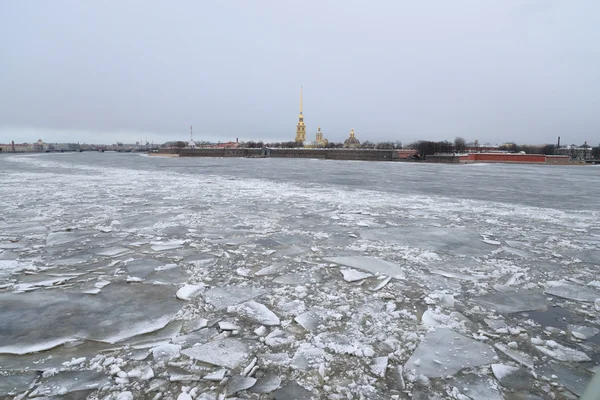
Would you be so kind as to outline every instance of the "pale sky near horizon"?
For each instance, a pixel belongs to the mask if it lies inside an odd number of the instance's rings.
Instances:
[[[505,0],[407,1],[305,0],[300,2],[255,0],[154,1],[0,0],[0,142],[66,141],[92,143],[134,142],[143,138],[156,142],[189,139],[189,126],[193,124],[195,140],[294,140],[298,115],[300,84],[304,89],[304,112],[308,139],[312,140],[319,124],[329,141],[343,141],[354,127],[357,139],[376,141],[453,140],[456,136],[491,144],[513,141],[523,144],[554,143],[559,135],[563,144],[600,143],[600,3],[596,0]]]

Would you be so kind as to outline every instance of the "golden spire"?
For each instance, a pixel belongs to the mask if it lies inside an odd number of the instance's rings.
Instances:
[[[301,84],[300,99],[300,114],[301,116],[303,111],[302,102],[302,86]]]
[[[295,141],[298,142],[302,142],[302,143],[306,141],[306,137],[305,124],[303,120],[302,107],[302,86],[301,84],[300,99],[300,113],[297,128]]]

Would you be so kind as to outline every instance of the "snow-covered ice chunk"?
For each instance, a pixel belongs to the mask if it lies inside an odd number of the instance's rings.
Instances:
[[[308,311],[299,315],[294,318],[295,321],[302,326],[305,330],[309,331],[313,331],[317,328],[321,321],[321,316],[316,312],[312,311]]]
[[[226,389],[228,396],[230,396],[240,391],[249,389],[257,382],[257,378],[236,375],[229,378],[227,382]]]
[[[219,287],[212,288],[204,293],[204,297],[206,302],[214,306],[218,309],[225,309],[228,307],[233,306],[261,295],[265,293],[264,289],[249,287],[243,287],[230,286],[221,288]]]
[[[503,328],[505,328],[508,326],[504,320],[502,319],[494,319],[484,318],[484,322],[491,328],[495,330]]]
[[[438,326],[442,324],[444,322],[438,317],[440,317],[438,314],[434,313],[431,309],[427,309],[422,315],[421,321],[424,325],[431,326]]]
[[[181,351],[181,346],[173,344],[162,344],[152,349],[154,360],[166,362],[178,357]]]
[[[295,341],[295,336],[288,332],[280,329],[276,329],[268,335],[265,339],[266,344],[271,347],[277,347],[289,344]]]
[[[291,365],[296,368],[302,370],[306,370],[317,367],[323,362],[325,354],[323,350],[306,343],[303,343],[298,349],[293,357]]]
[[[370,367],[371,372],[377,376],[381,377],[385,377],[386,372],[388,365],[388,357],[386,356],[384,357],[377,357],[373,359],[373,362]]]
[[[226,369],[220,369],[218,370],[213,372],[209,374],[204,376],[202,379],[210,381],[215,381],[219,382],[223,380],[224,379],[226,375],[228,370]]]
[[[562,345],[552,341],[551,348],[543,346],[535,346],[538,350],[547,355],[561,361],[574,362],[585,362],[591,360],[589,356],[582,352],[578,350],[566,347]]]
[[[548,281],[544,293],[576,301],[588,302],[592,302],[600,296],[600,291],[596,290],[592,287],[588,286],[584,286],[562,281]]]
[[[481,241],[484,243],[497,246],[500,246],[502,243],[499,241],[486,238],[482,239]]]
[[[100,280],[95,283],[94,284],[95,287],[101,289],[106,286],[110,284],[110,281],[102,280]]]
[[[133,393],[130,391],[125,391],[118,394],[117,395],[115,399],[116,400],[134,400]]]
[[[231,369],[238,367],[243,361],[247,359],[250,354],[249,346],[244,341],[234,338],[226,338],[224,339],[215,341],[183,350],[181,353],[193,359],[210,364],[225,367]]]
[[[493,309],[501,313],[513,313],[527,311],[541,310],[546,308],[546,297],[538,291],[532,290],[521,290],[523,291],[503,292],[476,297],[472,300],[490,309]]]
[[[219,325],[219,329],[225,331],[231,331],[240,330],[240,327],[234,324],[234,323],[223,321],[221,321],[217,324]]]
[[[281,265],[272,265],[267,267],[263,268],[255,273],[255,276],[264,276],[277,274],[281,272],[285,266]]]
[[[248,301],[228,308],[228,312],[233,312],[238,314],[243,317],[267,326],[271,326],[280,325],[280,320],[275,313],[270,310],[264,305],[253,300]]]
[[[424,339],[413,353],[405,365],[405,371],[414,370],[418,376],[421,374],[429,378],[435,378],[454,374],[464,368],[469,368],[492,363],[496,354],[492,347],[488,345],[466,337],[446,328],[438,328],[436,331],[428,333]]]
[[[176,296],[179,299],[188,301],[198,296],[201,292],[205,290],[206,286],[204,284],[200,284],[192,285],[188,284],[183,286],[177,291]]]
[[[380,274],[390,276],[399,279],[405,279],[405,273],[399,265],[372,257],[362,256],[342,256],[340,257],[330,257],[323,259],[326,261],[366,271],[375,274]]]
[[[381,279],[381,280],[376,286],[371,289],[373,291],[377,291],[383,288],[391,281],[392,277],[384,277],[384,279]]]
[[[343,279],[348,282],[353,282],[365,279],[370,277],[373,276],[372,274],[359,271],[358,271],[354,269],[342,269],[339,271],[343,274]]]

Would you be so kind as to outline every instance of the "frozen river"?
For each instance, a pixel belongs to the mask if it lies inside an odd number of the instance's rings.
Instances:
[[[581,395],[600,361],[600,167],[501,165],[435,165],[286,159],[183,159],[112,153],[0,155],[0,398],[137,399],[350,399],[572,399]]]

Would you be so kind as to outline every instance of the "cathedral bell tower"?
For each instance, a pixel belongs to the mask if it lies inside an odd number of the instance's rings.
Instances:
[[[302,106],[302,87],[301,85],[300,98],[300,110],[299,121],[297,125],[297,128],[295,142],[300,142],[304,143],[306,140],[306,135],[305,124],[303,119]]]

